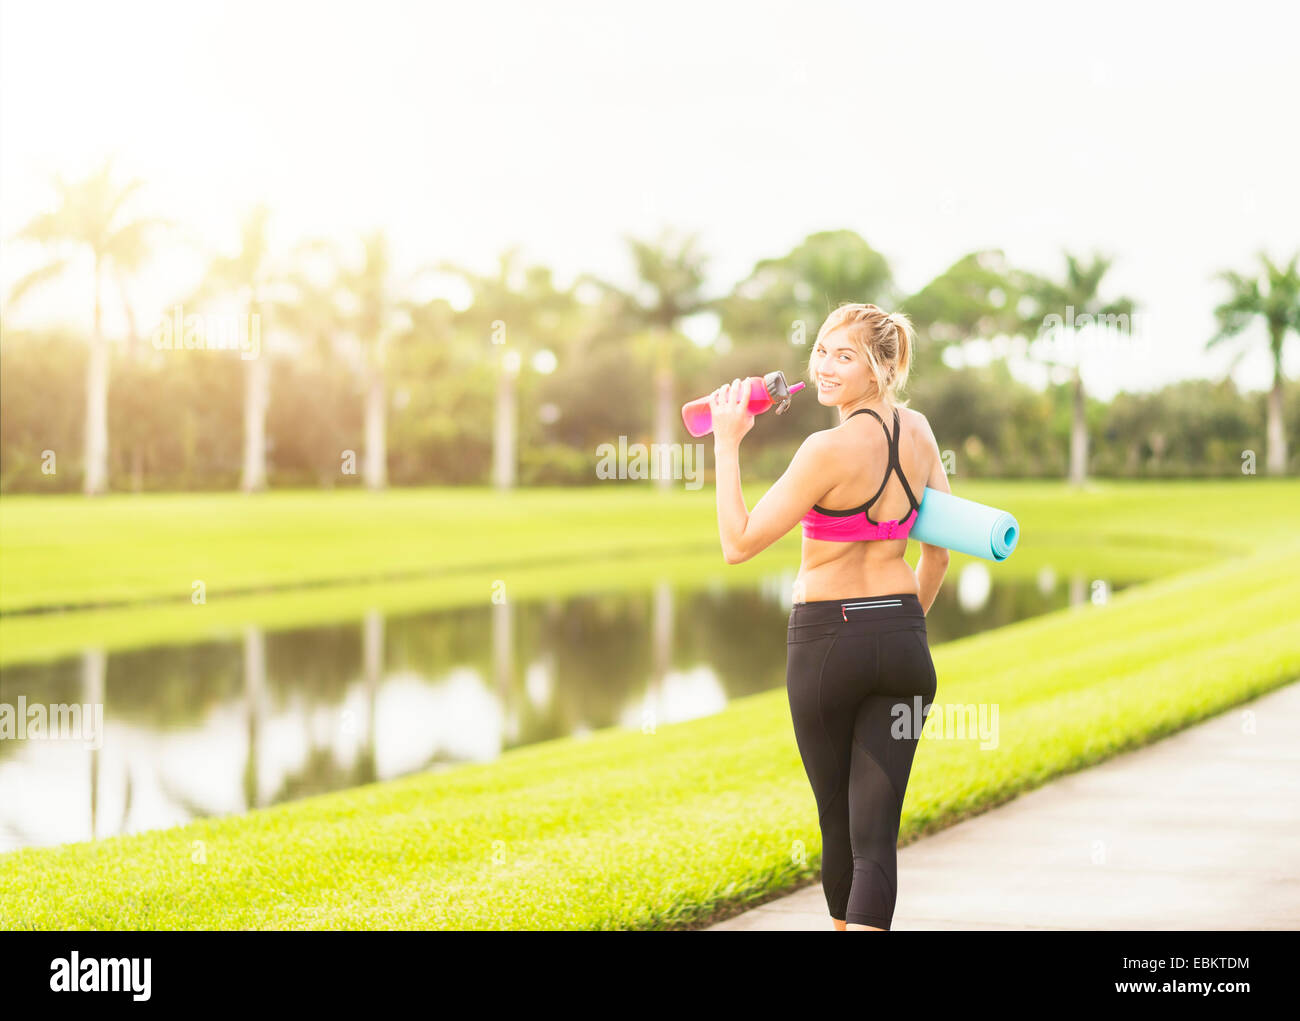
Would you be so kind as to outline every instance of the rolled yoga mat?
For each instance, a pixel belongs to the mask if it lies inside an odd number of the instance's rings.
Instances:
[[[1008,512],[925,486],[918,515],[909,537],[928,544],[999,562],[1006,559],[1014,549],[1019,537],[1019,527],[1015,518]]]

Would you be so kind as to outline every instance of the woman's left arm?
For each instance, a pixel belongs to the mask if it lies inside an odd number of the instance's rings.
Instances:
[[[739,448],[741,439],[752,428],[754,416],[746,410],[747,399],[740,379],[714,392],[710,400],[713,425],[719,531],[724,557],[729,565],[748,560],[788,533],[819,498],[828,491],[825,472],[829,463],[826,432],[815,432],[806,438],[785,472],[762,497],[751,514],[745,506],[739,471]]]

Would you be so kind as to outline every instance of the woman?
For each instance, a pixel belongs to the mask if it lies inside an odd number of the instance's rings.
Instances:
[[[822,837],[822,884],[834,926],[839,930],[889,930],[895,905],[897,839],[903,799],[920,730],[937,688],[924,619],[947,570],[948,550],[923,543],[915,572],[903,558],[924,487],[950,492],[937,444],[926,418],[897,399],[908,374],[914,333],[906,316],[866,304],[845,304],[833,311],[821,327],[809,359],[809,378],[821,404],[839,408],[840,425],[807,436],[784,474],[748,513],[739,479],[739,443],[754,423],[739,379],[711,394],[720,539],[727,564],[745,562],[802,522],[802,554],[788,630],[787,690],[797,745],[816,800]]]

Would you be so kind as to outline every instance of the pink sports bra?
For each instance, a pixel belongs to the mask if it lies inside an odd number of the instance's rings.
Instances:
[[[848,417],[867,412],[881,422],[889,445],[889,463],[880,486],[875,495],[861,506],[844,510],[831,510],[815,505],[802,519],[803,536],[807,538],[830,541],[864,541],[907,538],[920,506],[908,484],[899,462],[899,440],[901,433],[901,421],[898,409],[894,409],[895,432],[892,437],[880,416],[871,408],[861,408]],[[912,509],[903,521],[893,520],[876,523],[866,513],[883,492],[891,471],[896,472],[908,496]]]

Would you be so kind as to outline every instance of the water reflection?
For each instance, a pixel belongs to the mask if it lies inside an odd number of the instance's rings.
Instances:
[[[957,580],[957,602],[966,613],[973,613],[983,609],[987,605],[992,589],[992,580],[988,568],[981,562],[970,562],[961,568]]]
[[[503,597],[477,607],[386,618],[374,610],[352,624],[274,632],[248,626],[238,639],[106,654],[94,649],[58,663],[11,666],[0,672],[3,702],[104,704],[102,748],[49,740],[0,740],[0,849],[103,837],[232,813],[453,764],[492,760],[511,747],[612,726],[644,730],[717,712],[731,699],[784,686],[786,624],[795,572],[767,576],[751,590],[708,587],[683,593],[665,579],[639,593],[517,603]],[[926,621],[932,645],[1088,600],[1094,579],[1043,575],[1027,582],[999,581],[981,564],[971,564],[941,592]]]

